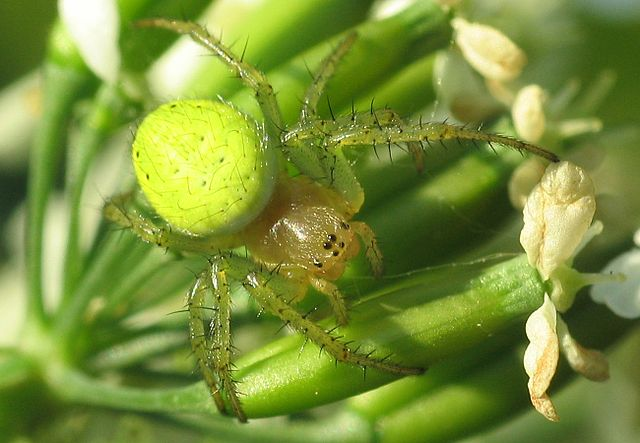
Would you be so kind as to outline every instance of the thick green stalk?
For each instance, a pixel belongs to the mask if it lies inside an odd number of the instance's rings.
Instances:
[[[381,442],[452,441],[481,432],[531,407],[526,386],[527,382],[523,367],[523,347],[517,346],[509,352],[498,354],[487,364],[481,364],[455,375],[449,383],[431,386],[427,389],[416,389],[410,394],[405,390],[391,386],[379,398],[376,392],[371,393],[365,401],[358,402],[356,409],[375,423]],[[605,308],[589,303],[571,314],[572,332],[585,336],[590,347],[601,349],[612,344],[639,322],[622,321]],[[552,389],[557,390],[576,378],[576,374],[562,362],[560,369],[554,378]],[[593,327],[598,324],[598,331],[594,334]],[[398,394],[399,398],[394,398],[394,394]]]
[[[352,308],[353,317],[349,325],[335,332],[349,340],[355,340],[354,345],[361,344],[364,351],[375,350],[375,356],[382,357],[388,354],[396,361],[409,365],[426,367],[457,354],[479,343],[530,313],[540,304],[545,290],[536,273],[523,258],[519,258],[487,267],[480,264],[453,266],[431,269],[390,281],[390,285],[367,298]],[[318,357],[318,347],[309,344],[302,349],[303,337],[295,336],[280,340],[240,359],[237,376],[242,381],[245,410],[249,416],[269,416],[289,413],[341,399],[369,390],[398,378],[391,374],[368,370],[365,378],[361,368],[340,364],[336,366],[332,358],[324,354]]]
[[[391,353],[391,358],[403,364],[426,367],[461,353],[495,335],[533,311],[541,302],[545,290],[535,270],[521,256],[505,262],[483,262],[430,269],[385,282],[387,286],[358,303],[352,310],[353,317],[349,325],[334,332],[344,336],[343,340],[355,340],[353,347],[361,343],[363,351],[373,350],[378,358]],[[308,344],[303,348],[303,338],[297,335],[278,340],[238,360],[236,378],[241,382],[243,407],[250,418],[289,414],[352,396],[398,379],[396,375],[369,370],[364,377],[361,368],[336,363],[314,345]],[[66,379],[69,372],[51,372],[52,389],[69,400],[105,406],[125,405],[130,409],[148,411],[186,411],[212,413],[215,408],[203,383],[180,389],[151,391],[130,388],[106,387],[91,392],[82,385],[92,382],[87,378]]]

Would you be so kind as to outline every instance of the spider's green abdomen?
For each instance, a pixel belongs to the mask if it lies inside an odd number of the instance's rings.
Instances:
[[[174,227],[189,234],[202,235],[226,234],[240,230],[260,213],[268,201],[273,190],[277,168],[274,150],[267,150],[263,132],[255,122],[227,103],[207,100],[181,100],[162,105],[145,118],[138,129],[132,151],[134,165],[139,184],[148,200],[158,214]]]

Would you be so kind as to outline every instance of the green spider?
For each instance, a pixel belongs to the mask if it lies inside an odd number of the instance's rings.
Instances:
[[[163,28],[187,35],[216,54],[253,91],[265,119],[261,125],[224,101],[182,100],[164,104],[147,116],[138,128],[132,151],[137,180],[147,200],[164,222],[160,225],[127,206],[130,195],[117,196],[106,202],[105,217],[124,228],[130,229],[146,242],[180,252],[206,254],[209,264],[197,277],[187,296],[191,346],[218,410],[233,413],[242,422],[247,421],[232,374],[232,350],[230,328],[230,281],[239,281],[263,309],[275,315],[340,362],[406,375],[421,374],[424,368],[409,367],[353,349],[329,331],[295,309],[294,304],[304,297],[309,284],[327,297],[339,324],[348,323],[346,302],[334,282],[343,274],[346,263],[360,252],[361,244],[375,276],[382,274],[382,255],[369,225],[352,219],[363,205],[364,193],[342,151],[342,147],[405,143],[420,169],[424,142],[448,139],[466,139],[492,142],[530,152],[556,162],[557,156],[537,147],[515,139],[441,123],[406,123],[389,109],[326,120],[317,117],[317,105],[326,84],[357,37],[349,33],[321,65],[303,101],[299,122],[289,128],[284,124],[275,94],[264,74],[233,54],[197,23],[150,18],[139,25]],[[301,174],[292,178],[285,171],[285,161],[291,162]],[[232,249],[244,246],[251,256],[234,255]]]

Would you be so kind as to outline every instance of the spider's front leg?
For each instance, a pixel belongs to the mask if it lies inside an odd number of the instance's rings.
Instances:
[[[227,397],[234,415],[242,422],[246,422],[247,418],[241,406],[235,380],[232,376],[232,350],[230,324],[231,312],[231,300],[229,287],[227,279],[227,263],[223,257],[214,257],[207,268],[198,277],[188,296],[189,325],[191,346],[199,367],[216,405],[220,412],[227,413],[223,396]]]
[[[292,302],[298,297],[290,297],[289,292],[293,289],[296,293],[299,288],[293,288],[291,284],[297,284],[280,275],[256,270],[247,276],[244,286],[259,304],[267,311],[278,317],[290,327],[307,338],[325,351],[337,361],[354,365],[364,368],[372,368],[387,372],[404,375],[418,375],[424,372],[424,368],[409,367],[394,363],[388,359],[389,356],[378,358],[372,356],[374,350],[366,353],[357,349],[352,349],[337,336],[333,335],[335,328],[328,330],[295,309]]]
[[[264,115],[264,122],[268,135],[277,139],[284,125],[280,109],[273,90],[264,73],[234,54],[217,38],[212,35],[202,26],[192,22],[159,18],[141,20],[136,22],[136,26],[161,28],[181,34],[189,35],[195,42],[208,49],[230,68],[235,74],[239,76],[246,86],[254,90],[257,101]]]

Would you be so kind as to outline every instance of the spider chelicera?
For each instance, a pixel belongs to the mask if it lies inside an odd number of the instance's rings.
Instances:
[[[352,219],[363,205],[364,193],[342,151],[343,147],[403,143],[421,168],[423,144],[434,140],[465,139],[497,143],[557,161],[557,156],[533,145],[514,139],[442,123],[424,122],[405,123],[393,110],[370,111],[326,120],[318,117],[316,107],[328,80],[357,37],[354,33],[347,35],[321,65],[304,99],[298,123],[285,127],[274,91],[263,73],[234,55],[200,25],[189,22],[151,18],[138,25],[163,28],[187,35],[217,55],[254,93],[265,120],[260,124],[222,100],[181,100],[164,104],[148,115],[138,128],[131,153],[139,185],[153,209],[164,221],[159,224],[128,206],[129,195],[116,196],[107,202],[104,211],[108,219],[138,235],[143,241],[180,252],[205,254],[209,258],[207,267],[197,277],[187,296],[191,345],[201,371],[219,411],[226,412],[225,397],[233,414],[241,421],[247,421],[232,374],[230,281],[239,281],[263,309],[275,315],[340,362],[407,375],[423,373],[423,368],[409,367],[350,347],[331,332],[295,309],[294,304],[304,296],[309,284],[327,297],[339,324],[348,323],[348,312],[344,299],[334,282],[343,274],[347,261],[360,253],[361,243],[374,275],[382,274],[382,255],[369,225]],[[285,172],[285,162],[291,162],[300,173],[293,178]],[[233,248],[245,246],[250,256],[234,254]]]

